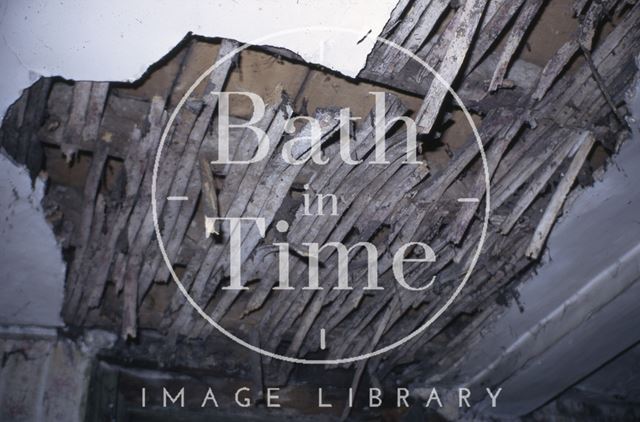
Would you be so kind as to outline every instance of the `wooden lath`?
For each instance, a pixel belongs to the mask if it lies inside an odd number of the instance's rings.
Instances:
[[[223,89],[234,64],[230,60],[211,74],[202,93],[190,99],[168,134],[158,177],[157,208],[164,243],[170,260],[182,263],[181,281],[197,303],[216,321],[247,320],[247,331],[258,331],[261,347],[299,357],[318,352],[321,327],[326,334],[328,359],[357,355],[394,342],[421,326],[449,297],[468,266],[480,235],[486,191],[475,138],[469,138],[444,169],[404,165],[403,132],[389,135],[386,152],[390,166],[375,166],[365,160],[373,154],[375,114],[363,119],[354,134],[353,156],[365,161],[351,166],[336,158],[323,167],[310,162],[298,167],[282,160],[283,143],[291,136],[305,135],[311,127],[303,125],[290,135],[284,124],[295,111],[290,100],[305,93],[285,93],[277,86],[269,100],[260,126],[271,140],[266,159],[245,166],[211,167],[209,158],[216,155],[216,96],[207,94]],[[359,364],[354,381],[356,387],[365,369],[380,380],[401,365],[429,353],[433,364],[450,358],[432,342],[458,315],[477,313],[487,319],[487,306],[539,259],[547,236],[595,142],[602,142],[602,134],[625,131],[621,122],[609,121],[622,103],[626,84],[637,72],[634,60],[640,50],[640,5],[627,7],[613,31],[594,46],[599,27],[608,14],[617,11],[620,1],[592,2],[576,1],[576,12],[583,20],[579,32],[552,57],[532,90],[515,87],[516,96],[501,97],[514,54],[524,41],[544,1],[469,1],[457,8],[441,0],[401,1],[383,35],[419,55],[455,86],[470,85],[474,69],[491,64],[491,80],[483,81],[483,97],[471,105],[484,114],[479,129],[485,146],[491,180],[491,223],[482,255],[472,278],[452,307],[416,340],[385,358]],[[169,275],[157,248],[151,212],[151,180],[154,154],[172,107],[166,102],[178,94],[170,90],[146,103],[147,110],[127,139],[110,142],[103,135],[110,92],[106,83],[75,83],[65,114],[43,122],[50,82],[39,82],[9,112],[2,129],[2,145],[20,161],[38,167],[23,145],[36,149],[32,139],[59,146],[67,156],[82,150],[92,152],[92,163],[84,186],[80,225],[74,233],[75,256],[70,265],[66,287],[65,320],[72,325],[92,324],[91,311],[104,305],[108,281],[113,281],[122,301],[122,335],[135,338],[140,307],[153,292],[154,282],[167,282]],[[365,252],[360,249],[351,256],[353,291],[330,290],[337,277],[332,251],[320,255],[323,290],[303,290],[309,263],[302,257],[291,261],[289,271],[294,291],[274,291],[278,266],[274,243],[285,240],[302,251],[302,242],[343,242],[347,247],[368,240],[379,249],[379,283],[388,288],[372,295],[360,288],[366,285]],[[449,97],[440,84],[396,51],[378,43],[361,77],[425,96],[417,116],[425,134],[437,128]],[[253,280],[248,291],[222,290],[229,274],[228,231],[220,229],[220,236],[191,238],[193,228],[203,230],[199,202],[209,216],[264,217],[268,226],[264,240],[255,227],[243,234],[243,271],[247,280]],[[177,290],[163,311],[163,318],[155,329],[177,343],[182,338],[210,338],[216,331],[189,306]],[[438,258],[432,266],[407,265],[407,283],[420,286],[436,277],[432,290],[409,292],[393,288],[392,255],[408,241],[424,241],[431,244]],[[306,192],[334,193],[340,200],[338,215],[321,217],[304,215],[299,185],[307,185]],[[317,110],[326,157],[337,157],[338,109]],[[106,196],[100,188],[105,165],[110,156],[124,160],[116,179],[120,188]],[[253,157],[257,143],[249,129],[232,146],[231,155],[237,160]],[[396,96],[389,94],[385,99],[388,119],[409,111]],[[562,72],[581,47],[589,51],[589,61],[570,74]],[[265,375],[285,383],[292,366],[273,364]],[[502,36],[506,41],[496,61],[486,60]],[[462,206],[456,201],[461,190],[480,201]],[[222,41],[220,58],[237,47],[233,41]],[[279,219],[289,222],[286,236],[273,228]],[[187,196],[191,201],[167,201],[169,196]],[[460,337],[468,335],[471,328],[461,330]]]

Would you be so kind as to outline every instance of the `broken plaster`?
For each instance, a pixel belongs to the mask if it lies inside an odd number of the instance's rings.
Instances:
[[[133,81],[141,77],[151,65],[161,59],[189,33],[210,37],[220,37],[249,42],[271,34],[303,27],[336,27],[354,31],[312,30],[298,31],[266,39],[265,44],[290,50],[309,62],[320,64],[354,78],[366,63],[366,59],[397,1],[339,0],[312,1],[298,0],[262,1],[258,0],[185,2],[179,1],[128,1],[68,0],[52,2],[44,0],[1,0],[0,5],[0,60],[3,76],[0,80],[0,121],[10,105],[19,98],[22,92],[41,77],[59,76],[69,80]],[[1,236],[4,246],[1,258],[3,289],[0,318],[2,324],[57,326],[61,324],[60,313],[62,302],[65,269],[59,246],[45,220],[40,204],[44,188],[42,180],[36,180],[35,190],[31,190],[30,179],[25,169],[0,155],[0,169],[3,176],[1,209],[3,220]],[[19,186],[19,193],[11,186]]]

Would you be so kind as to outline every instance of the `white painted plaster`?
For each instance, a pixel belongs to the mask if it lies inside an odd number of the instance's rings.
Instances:
[[[0,325],[24,325],[57,326],[62,325],[60,314],[62,304],[65,268],[59,247],[50,227],[45,219],[41,206],[45,186],[43,180],[37,179],[33,190],[30,177],[26,168],[13,163],[4,153],[0,153],[0,240]]]
[[[367,57],[398,0],[238,0],[194,1],[172,0],[0,0],[0,60],[3,76],[0,82],[0,117],[26,87],[38,76],[60,76],[72,80],[133,81],[140,77],[149,66],[164,56],[190,32],[207,37],[224,37],[247,43],[273,33],[301,27],[338,27],[356,31],[355,33],[311,30],[276,37],[268,40],[265,44],[288,49],[298,54],[306,61],[323,65],[349,76],[355,76],[364,65]],[[358,43],[368,33],[367,37]]]

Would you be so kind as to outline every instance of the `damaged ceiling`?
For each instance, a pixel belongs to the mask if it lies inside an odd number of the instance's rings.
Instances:
[[[638,280],[633,266],[615,289],[599,280],[614,264],[636,260],[637,235],[633,230],[594,232],[590,238],[572,237],[585,224],[603,223],[613,216],[628,223],[638,198],[625,196],[638,154],[629,139],[638,70],[640,5],[624,0],[562,2],[575,16],[575,29],[548,47],[548,54],[531,55],[529,43],[551,2],[498,0],[402,0],[368,8],[364,1],[333,23],[365,31],[338,54],[319,57],[317,43],[289,38],[272,47],[257,46],[234,53],[246,38],[209,20],[203,35],[222,37],[214,40],[189,35],[136,83],[108,82],[139,77],[151,58],[173,47],[188,29],[178,26],[122,73],[78,73],[73,61],[40,69],[25,56],[18,61],[42,75],[59,74],[69,79],[41,78],[7,111],[0,134],[4,152],[27,167],[36,184],[49,177],[42,204],[67,262],[62,318],[70,331],[97,328],[119,333],[119,342],[101,353],[110,362],[175,369],[204,369],[261,385],[285,385],[312,379],[293,364],[257,356],[225,339],[188,304],[174,283],[158,249],[152,214],[153,159],[168,119],[197,76],[226,54],[235,54],[195,89],[169,129],[157,178],[156,205],[160,232],[168,255],[189,294],[210,317],[243,340],[278,354],[313,359],[336,359],[365,354],[397,342],[425,324],[449,299],[470,265],[483,230],[485,207],[489,212],[488,231],[472,277],[448,310],[402,348],[358,362],[331,367],[338,385],[425,386],[436,381],[451,385],[492,386],[519,380],[511,374],[528,373],[527,364],[560,344],[559,339],[577,331],[576,343],[589,340],[593,330],[582,331],[556,316],[575,300],[582,304],[578,320],[614,302]],[[260,92],[267,101],[265,116],[258,124],[273,140],[266,160],[242,166],[210,165],[217,152],[217,97],[208,94],[223,90]],[[389,127],[386,168],[367,162],[351,166],[338,159],[339,108],[348,106],[361,120],[351,126],[354,157],[365,158],[373,155],[376,117],[369,91],[385,91],[386,117],[411,116],[417,123],[425,166],[404,165],[404,127]],[[338,276],[333,251],[321,253],[320,280],[324,290],[304,290],[309,264],[299,246],[310,241],[352,244],[366,240],[377,246],[380,291],[367,291],[363,249],[351,254],[350,290],[332,290]],[[230,233],[223,228],[219,236],[205,236],[205,216],[257,216],[268,219],[265,236],[252,229],[242,234],[243,291],[228,291]],[[328,164],[292,166],[281,158],[285,141],[311,131],[309,124],[286,128],[287,117],[308,114],[318,119]],[[593,355],[554,389],[543,384],[537,396],[503,411],[520,416],[537,409],[640,340],[629,335],[602,353]],[[417,287],[436,276],[432,288],[419,292],[394,289],[392,256],[405,242],[429,242],[438,259],[432,265],[407,265],[406,283]],[[450,83],[472,114],[484,146],[492,194],[487,202],[481,155],[471,129],[445,88],[418,62],[374,38],[376,33],[418,56]],[[577,255],[568,254],[559,268],[554,255],[606,236],[617,246],[574,279],[570,275]],[[303,213],[305,192],[333,193],[341,200],[336,215],[320,219]],[[285,241],[295,248],[289,270],[293,291],[278,291],[276,243]],[[249,159],[256,151],[248,130],[235,132],[230,153],[237,159]],[[250,104],[239,102],[230,107],[236,123],[246,122],[253,112]],[[600,207],[597,199],[621,184],[620,195],[611,195],[612,208]],[[543,291],[567,281],[548,301]],[[600,300],[582,300],[576,291],[596,295]],[[327,48],[346,42],[316,39]],[[275,226],[281,219],[289,224],[285,234]],[[577,216],[556,223],[567,209]],[[4,13],[21,13],[21,6],[12,5]],[[619,163],[620,172],[610,171],[611,159]],[[480,198],[461,206],[459,197]],[[189,201],[170,201],[168,196],[194,198]],[[240,9],[226,12],[247,18]],[[308,14],[320,13],[307,4]]]

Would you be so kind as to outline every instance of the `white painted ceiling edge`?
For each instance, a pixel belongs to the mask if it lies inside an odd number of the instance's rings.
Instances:
[[[278,32],[307,27],[336,27],[356,32],[310,30],[277,36],[268,40],[263,44],[288,49],[309,62],[322,65],[354,78],[364,66],[367,58],[398,0],[239,0],[195,1],[173,0],[63,0],[59,1],[37,0],[0,0],[0,60],[3,76],[0,80],[0,118],[25,89],[41,76],[60,76],[67,79],[106,81],[134,81],[179,43],[189,32],[206,37],[219,37],[249,42]]]

